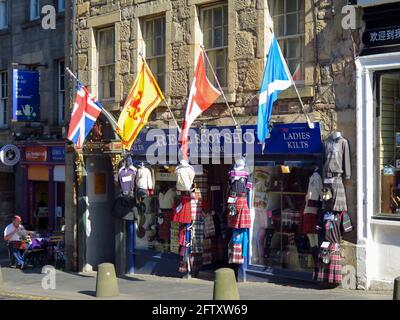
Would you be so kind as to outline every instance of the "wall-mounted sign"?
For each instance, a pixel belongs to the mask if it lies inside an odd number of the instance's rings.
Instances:
[[[20,151],[17,146],[10,144],[3,146],[0,150],[0,160],[4,165],[8,166],[12,166],[16,165],[19,161],[21,156]]]
[[[26,161],[39,162],[46,162],[47,160],[47,148],[45,147],[27,147],[25,150],[25,159]]]
[[[55,147],[51,147],[51,151],[50,152],[51,156],[51,160],[54,162],[64,162],[65,160],[65,148],[62,146],[53,146]]]
[[[376,29],[366,30],[363,35],[363,41],[365,45],[369,47],[378,46],[391,45],[396,44],[400,44],[400,26],[396,26],[394,27],[389,27]]]
[[[14,69],[13,72],[13,88],[12,92],[13,96],[13,121],[40,121],[40,106],[39,83],[39,72],[37,71],[22,70]]]

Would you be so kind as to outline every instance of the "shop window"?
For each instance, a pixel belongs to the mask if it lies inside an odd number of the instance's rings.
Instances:
[[[148,19],[143,22],[144,27],[144,31],[145,51],[146,61],[150,68],[161,90],[165,90],[165,17],[159,17],[157,18]]]
[[[310,176],[314,173],[315,168],[290,168],[288,172],[279,167],[256,166],[254,172],[254,182],[251,200],[251,204],[254,209],[254,214],[251,232],[251,245],[250,264],[255,265],[294,270],[313,271],[318,244],[316,227],[304,232],[303,213],[305,206],[305,200]]]
[[[30,21],[32,21],[36,20],[40,18],[40,0],[30,0],[29,5],[29,17]]]
[[[99,100],[107,101],[108,100],[113,100],[115,96],[115,35],[114,28],[109,28],[98,30],[97,35],[98,63],[98,75],[99,93],[98,91]]]
[[[304,5],[304,0],[269,0],[269,6],[274,25],[274,32],[277,38],[283,54],[295,81],[300,84],[304,83],[305,74],[304,73],[304,36],[305,32]]]
[[[6,0],[0,0],[0,29],[4,29],[8,27],[8,1]]]
[[[395,214],[400,215],[400,72],[381,74],[379,78],[378,98],[379,104],[376,123],[377,131],[377,168],[379,168],[378,191],[379,189],[380,199],[378,213],[386,215],[388,214],[393,215]]]
[[[4,71],[0,72],[0,128],[3,128],[7,127],[8,123],[8,75],[7,71]]]
[[[58,12],[64,12],[65,10],[65,0],[58,0],[57,4],[57,8]]]
[[[64,124],[65,116],[65,61],[62,59],[57,62],[57,95],[58,117],[58,121],[59,125],[60,125]]]
[[[203,42],[207,54],[220,84],[222,88],[227,87],[227,67],[228,45],[228,4],[223,4],[210,7],[205,7],[200,9],[201,25],[203,36]],[[206,62],[207,76],[211,83],[217,86],[215,78],[209,65]]]

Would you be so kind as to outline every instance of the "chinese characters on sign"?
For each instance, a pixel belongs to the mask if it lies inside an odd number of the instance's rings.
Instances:
[[[393,27],[384,29],[376,30],[378,29],[372,30],[366,30],[363,37],[363,42],[364,40],[365,45],[370,47],[375,46],[385,45],[396,44],[400,43],[400,27]]]

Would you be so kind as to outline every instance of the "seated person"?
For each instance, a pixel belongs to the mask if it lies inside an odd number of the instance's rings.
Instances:
[[[23,269],[25,265],[25,255],[26,251],[20,252],[21,238],[30,235],[34,235],[33,231],[27,231],[21,223],[21,216],[16,215],[12,218],[12,222],[7,226],[4,231],[4,240],[8,242],[8,246],[10,255],[10,267],[14,267],[16,263]]]

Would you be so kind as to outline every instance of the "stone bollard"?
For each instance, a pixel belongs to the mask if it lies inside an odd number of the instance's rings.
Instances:
[[[395,279],[394,282],[393,301],[394,300],[400,300],[400,277],[399,277]]]
[[[96,281],[96,297],[100,298],[104,298],[115,297],[119,295],[119,290],[114,265],[111,263],[103,263],[98,265],[98,269]]]
[[[214,291],[213,296],[213,300],[240,300],[240,298],[236,280],[235,274],[233,270],[228,268],[222,268],[215,271]]]

